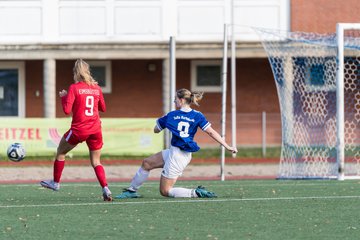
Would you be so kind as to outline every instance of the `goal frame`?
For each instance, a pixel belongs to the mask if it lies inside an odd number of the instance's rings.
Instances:
[[[338,54],[338,63],[336,83],[336,114],[337,122],[336,126],[337,130],[336,138],[337,136],[336,146],[336,150],[338,169],[338,173],[337,180],[354,179],[360,179],[360,176],[345,176],[345,114],[344,103],[345,105],[344,96],[344,48],[344,32],[347,30],[360,30],[360,23],[337,23],[336,27],[336,31]]]

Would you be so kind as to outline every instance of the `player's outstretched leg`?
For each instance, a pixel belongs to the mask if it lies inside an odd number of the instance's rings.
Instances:
[[[42,187],[50,189],[54,191],[58,191],[60,188],[60,184],[56,182],[55,182],[52,180],[43,180],[45,181],[41,181],[40,184]]]
[[[149,175],[150,172],[147,170],[143,169],[143,167],[140,167],[137,171],[132,180],[130,184],[130,187],[124,189],[123,192],[115,197],[117,199],[137,198],[141,197],[137,192],[137,191],[143,184],[147,179]],[[145,158],[144,163],[146,160]]]

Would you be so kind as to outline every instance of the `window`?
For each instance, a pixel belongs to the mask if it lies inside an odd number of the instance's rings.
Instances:
[[[306,75],[309,82],[309,84],[313,85],[314,86],[324,86],[325,82],[325,76],[324,69],[324,65],[320,64],[315,64],[313,65],[308,67]]]
[[[334,65],[336,65],[336,58],[332,57],[319,58],[315,57],[308,58],[302,57],[294,57],[294,78],[298,81],[304,82],[305,90],[306,91],[310,92],[327,90],[334,91],[336,90],[335,77],[333,73],[334,69]]]
[[[24,62],[0,62],[0,117],[25,117],[25,87],[24,66]]]
[[[90,65],[91,73],[93,77],[98,83],[99,85],[102,89],[103,93],[111,93],[112,88],[111,87],[111,61],[88,61],[89,65]]]
[[[207,61],[192,61],[191,66],[191,90],[199,91],[212,92],[221,92],[221,61],[213,60]]]

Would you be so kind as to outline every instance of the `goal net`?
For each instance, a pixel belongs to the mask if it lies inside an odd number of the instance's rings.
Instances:
[[[264,29],[256,29],[262,38],[262,42],[268,56],[276,84],[280,105],[282,128],[282,147],[278,178],[283,179],[341,179],[345,174],[345,178],[356,178],[360,176],[360,30],[347,30],[342,32],[343,46],[338,46],[337,34],[322,34],[302,32],[288,32]],[[339,57],[342,50],[344,55]]]

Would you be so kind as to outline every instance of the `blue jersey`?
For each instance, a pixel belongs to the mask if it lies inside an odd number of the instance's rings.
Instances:
[[[171,144],[173,146],[179,147],[181,150],[189,152],[195,152],[200,149],[196,142],[193,139],[199,126],[204,132],[211,124],[206,120],[204,115],[200,112],[192,109],[190,111],[180,110],[171,111],[166,115],[162,117],[157,120],[157,126],[160,131],[166,128],[171,131],[172,135]]]

